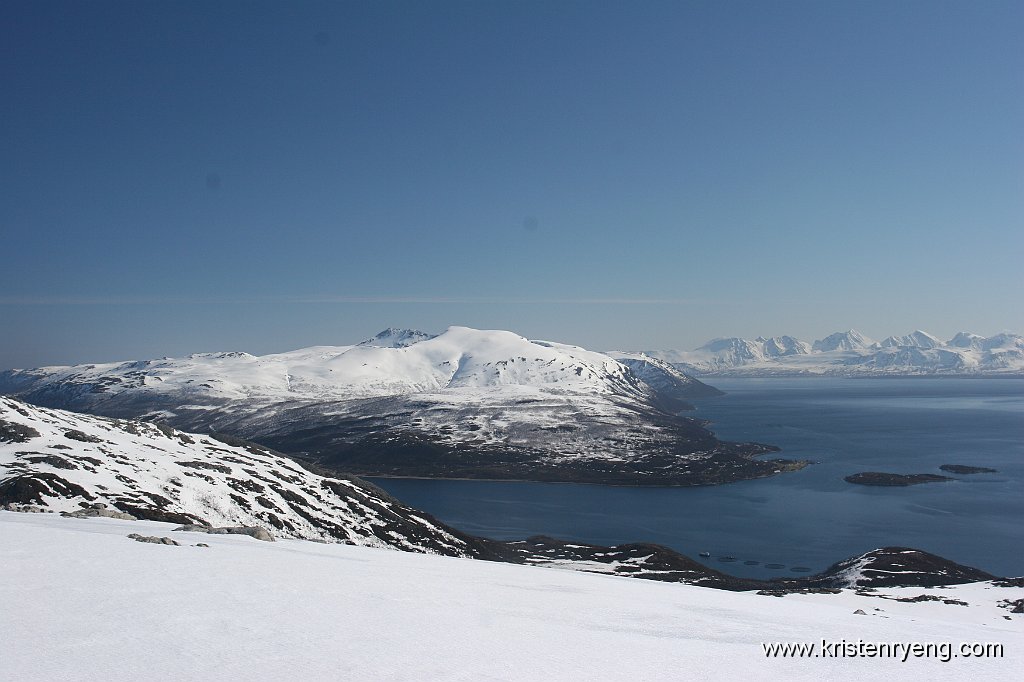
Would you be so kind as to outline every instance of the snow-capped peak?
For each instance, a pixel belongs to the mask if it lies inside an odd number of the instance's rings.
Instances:
[[[890,336],[881,342],[880,347],[884,348],[897,347],[938,348],[943,345],[942,341],[936,337],[921,330],[916,330],[905,336]]]
[[[977,342],[984,341],[984,337],[979,335],[964,331],[960,331],[946,344],[953,347],[969,349],[978,347]]]
[[[696,350],[703,351],[717,354],[726,353],[738,359],[745,360],[757,360],[762,358],[763,353],[760,347],[755,343],[739,337],[725,337],[713,339]]]
[[[810,344],[787,335],[765,339],[761,336],[765,357],[780,357],[792,355],[803,355],[811,352],[811,348]]]
[[[871,347],[874,341],[859,332],[852,329],[844,332],[837,332],[813,343],[812,350],[817,352],[842,351],[852,351],[866,349]]]
[[[389,327],[371,338],[363,341],[357,345],[362,346],[368,346],[388,348],[399,348],[411,346],[421,341],[432,339],[436,336],[419,330]]]

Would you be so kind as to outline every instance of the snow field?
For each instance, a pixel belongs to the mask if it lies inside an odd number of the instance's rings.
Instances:
[[[949,588],[904,588],[879,591],[887,595],[939,594],[969,602],[970,606],[899,602],[847,593],[772,597],[680,585],[369,548],[289,540],[267,543],[244,537],[171,532],[171,524],[0,512],[0,565],[6,580],[0,582],[3,675],[4,679],[71,680],[294,680],[611,680],[712,679],[739,678],[816,680],[843,679],[1019,679],[1024,666],[1021,648],[1024,620],[994,605],[999,599],[1020,599],[1024,590],[980,583]],[[835,641],[1001,642],[1006,655],[1000,659],[908,660],[852,658],[766,659],[761,642],[818,642]],[[187,547],[139,544],[125,537],[131,533],[173,537]]]

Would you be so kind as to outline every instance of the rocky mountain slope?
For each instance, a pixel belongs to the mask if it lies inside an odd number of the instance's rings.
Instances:
[[[673,485],[709,484],[772,475],[805,463],[753,458],[774,448],[759,445],[720,443],[700,422],[675,415],[688,398],[707,394],[710,388],[659,362],[633,362],[637,370],[604,354],[562,344],[528,340],[510,332],[453,327],[438,336],[394,328],[355,346],[319,347],[260,357],[238,352],[197,354],[184,358],[0,372],[0,393],[13,394],[35,404],[122,418],[157,419],[185,430],[228,433],[303,457],[325,467],[354,474]]]
[[[33,505],[56,511],[81,513],[94,508],[125,513],[138,518],[186,524],[261,527],[280,537],[322,540],[464,556],[480,554],[467,538],[358,479],[317,476],[281,454],[252,444],[181,432],[161,425],[135,421],[115,420],[38,407],[0,396],[0,504]]]
[[[657,403],[667,411],[676,412],[694,409],[689,401],[702,398],[720,396],[723,392],[696,379],[682,372],[667,362],[639,353],[612,353],[610,355],[627,367],[639,378],[655,391]]]
[[[685,372],[697,375],[744,376],[828,375],[836,376],[958,374],[1024,374],[1024,336],[1006,333],[988,337],[962,332],[946,342],[920,330],[901,336],[891,336],[878,343],[855,330],[836,333],[810,343],[788,336],[750,340],[739,338],[715,339],[692,351],[665,350],[659,351],[643,351],[644,355],[660,359]]]

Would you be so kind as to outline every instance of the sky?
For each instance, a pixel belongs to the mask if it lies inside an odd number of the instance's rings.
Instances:
[[[921,328],[946,338],[963,329],[987,335],[1024,326],[1024,3],[984,1],[508,2],[64,2],[7,0],[0,11],[0,240],[0,368],[173,356],[202,351],[241,350],[259,354],[307,346],[353,344],[390,325],[440,332],[450,325],[497,328],[598,349],[690,349],[716,336],[794,335],[810,340],[853,327],[876,339]]]

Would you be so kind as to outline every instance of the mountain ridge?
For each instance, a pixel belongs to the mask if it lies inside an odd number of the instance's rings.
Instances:
[[[697,376],[786,376],[809,375],[835,376],[968,375],[1024,375],[1024,336],[1006,332],[988,338],[962,331],[946,342],[920,329],[902,336],[890,336],[878,343],[853,329],[844,332],[838,332],[810,343],[788,336],[768,338],[762,336],[752,341],[738,337],[714,339],[692,351],[668,350],[646,350],[639,353],[665,361],[685,373]]]

